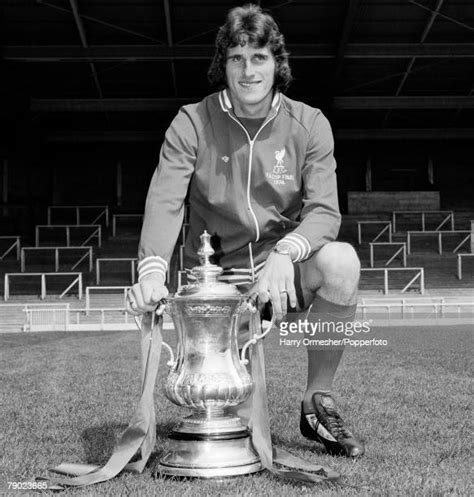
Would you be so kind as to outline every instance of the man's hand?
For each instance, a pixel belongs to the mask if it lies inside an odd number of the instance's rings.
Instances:
[[[127,295],[126,302],[126,311],[135,316],[154,311],[161,299],[165,298],[168,294],[168,290],[164,284],[163,277],[160,273],[150,273],[142,278],[140,282],[132,286]]]
[[[296,293],[294,283],[294,272],[293,263],[289,255],[271,252],[259,277],[258,281],[251,290],[251,293],[258,293],[259,300],[264,303],[271,300],[273,307],[273,312],[277,320],[281,320],[287,312],[287,306],[288,298],[291,307],[296,307],[297,303]]]

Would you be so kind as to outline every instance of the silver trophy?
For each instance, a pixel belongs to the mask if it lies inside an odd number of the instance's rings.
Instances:
[[[160,474],[208,478],[216,478],[253,473],[262,469],[260,461],[252,446],[248,429],[242,423],[239,417],[228,411],[247,400],[252,393],[254,384],[246,368],[245,352],[250,345],[267,333],[253,337],[244,345],[240,358],[237,339],[240,317],[244,312],[257,312],[252,300],[239,292],[235,286],[217,280],[223,269],[208,260],[214,252],[210,243],[210,235],[205,231],[201,237],[201,246],[198,252],[201,265],[192,269],[191,273],[196,282],[181,288],[167,303],[164,309],[172,317],[178,337],[178,343],[175,359],[169,346],[164,344],[172,353],[171,366],[164,390],[166,397],[175,404],[191,409],[193,413],[181,421],[169,435],[170,449],[160,458],[158,469]]]

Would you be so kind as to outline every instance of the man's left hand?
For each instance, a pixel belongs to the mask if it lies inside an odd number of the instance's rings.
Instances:
[[[297,303],[296,293],[294,283],[294,270],[293,263],[289,255],[271,252],[267,259],[264,267],[257,282],[252,289],[250,293],[257,293],[260,301],[265,303],[271,300],[273,307],[273,312],[277,320],[281,320],[287,313],[287,308],[288,300],[291,307],[296,307]]]

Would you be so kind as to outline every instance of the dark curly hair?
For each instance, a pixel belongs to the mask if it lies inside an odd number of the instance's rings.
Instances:
[[[247,4],[241,7],[234,8],[229,11],[225,24],[220,27],[216,37],[216,51],[208,72],[208,78],[211,84],[220,89],[227,87],[225,67],[227,58],[227,49],[239,45],[244,46],[247,42],[260,48],[268,45],[275,59],[276,65],[274,86],[281,91],[286,91],[292,80],[291,70],[288,60],[289,55],[285,48],[284,36],[280,32],[277,24],[271,15],[262,11],[260,7],[254,4]]]

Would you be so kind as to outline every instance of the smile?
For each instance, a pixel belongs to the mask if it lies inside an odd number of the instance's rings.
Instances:
[[[250,88],[254,85],[256,85],[260,83],[260,81],[256,81],[248,82],[240,81],[239,84],[241,86],[244,88]]]

